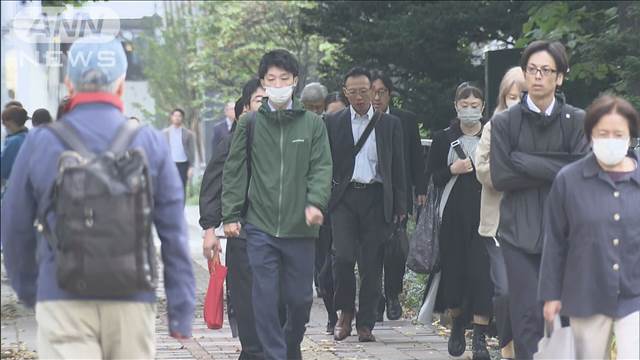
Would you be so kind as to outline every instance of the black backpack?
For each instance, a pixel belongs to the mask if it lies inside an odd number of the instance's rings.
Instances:
[[[138,125],[125,121],[107,151],[102,154],[95,154],[89,151],[77,134],[75,129],[65,121],[59,121],[47,126],[69,150],[63,152],[58,159],[58,173],[49,194],[51,202],[47,208],[40,211],[37,227],[49,241],[55,255],[58,285],[62,289],[78,295],[105,297],[130,295],[139,291],[151,291],[156,288],[158,279],[155,250],[151,230],[153,208],[151,182],[145,153],[140,149],[127,149],[139,130]],[[52,232],[46,217],[53,212],[56,216],[56,225]]]

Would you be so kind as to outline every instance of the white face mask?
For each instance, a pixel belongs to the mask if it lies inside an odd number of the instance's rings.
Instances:
[[[608,166],[612,166],[620,164],[624,159],[628,152],[630,141],[630,139],[611,139],[608,138],[604,139],[593,139],[593,144],[592,149],[597,159],[604,164]]]
[[[506,100],[506,104],[507,108],[509,108],[520,103],[520,101],[518,100]]]
[[[295,85],[290,85],[292,86],[287,86],[278,88],[274,87],[265,87],[267,97],[272,103],[277,104],[286,104],[291,100],[293,92]]]
[[[462,122],[461,123],[467,126],[472,126],[482,118],[482,108],[472,108],[461,108],[457,110],[458,119]]]

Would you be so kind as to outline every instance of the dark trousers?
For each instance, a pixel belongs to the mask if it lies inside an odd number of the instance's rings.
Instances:
[[[247,238],[247,251],[253,275],[252,299],[257,333],[263,348],[265,359],[281,360],[286,359],[301,359],[300,347],[310,316],[310,311],[313,300],[313,278],[315,239],[311,238],[277,238],[266,233],[251,224],[246,224]],[[285,304],[287,310],[285,327],[281,326],[278,309],[281,298]]]
[[[335,208],[331,215],[333,246],[335,256],[334,273],[335,297],[335,309],[350,312],[355,312],[356,279],[354,272],[354,267],[357,261],[360,280],[359,307],[356,317],[356,327],[374,329],[378,304],[381,294],[381,282],[384,245],[390,235],[391,227],[385,220],[384,216],[382,184],[378,184],[362,189],[357,189],[350,186],[345,192],[341,201]]]
[[[239,336],[242,349],[239,360],[254,360],[263,359],[262,346],[258,337],[256,330],[252,299],[252,274],[247,253],[246,239],[233,238],[227,240],[226,255],[226,263],[228,268],[227,283],[230,294],[230,304],[234,311],[238,327]]]
[[[181,180],[182,180],[185,202],[186,204],[186,187],[188,179],[189,162],[175,162],[176,166],[178,170]]]
[[[485,243],[490,262],[490,273],[494,288],[493,305],[494,303],[494,313],[499,341],[500,348],[505,347],[513,338],[511,323],[509,304],[509,298],[507,272],[504,257],[502,251],[502,247],[498,247],[493,237],[482,237]]]
[[[532,359],[534,354],[537,350],[538,341],[543,337],[544,326],[543,311],[543,303],[538,300],[537,292],[541,255],[527,253],[509,244],[503,240],[501,244],[507,272],[509,295],[509,303],[516,359]]]
[[[327,312],[328,321],[331,325],[335,325],[337,322],[337,316],[334,304],[334,293],[333,270],[334,259],[331,248],[332,244],[330,217],[327,217],[325,223],[320,228],[319,239],[317,240],[316,253],[316,262],[317,280],[316,285],[321,289],[323,301]],[[321,262],[317,260],[321,258]]]

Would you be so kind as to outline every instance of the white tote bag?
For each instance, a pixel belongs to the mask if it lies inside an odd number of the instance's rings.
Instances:
[[[570,327],[562,327],[561,324],[559,315],[557,315],[552,326],[545,322],[545,328],[544,337],[538,342],[538,352],[533,355],[534,360],[571,360],[576,359],[574,337]]]

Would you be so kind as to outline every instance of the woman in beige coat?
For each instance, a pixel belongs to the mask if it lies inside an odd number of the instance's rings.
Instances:
[[[500,214],[500,202],[503,195],[494,189],[491,182],[489,154],[491,134],[491,121],[485,125],[476,153],[475,162],[477,178],[482,185],[480,218],[479,233],[485,243],[490,258],[491,276],[494,286],[494,312],[498,329],[498,335],[500,342],[502,359],[511,359],[515,357],[513,346],[511,326],[511,318],[509,314],[509,303],[506,270],[499,239],[498,229]],[[501,82],[497,104],[494,114],[505,110],[509,107],[520,102],[522,93],[525,89],[524,75],[520,67],[513,67],[507,71]]]

